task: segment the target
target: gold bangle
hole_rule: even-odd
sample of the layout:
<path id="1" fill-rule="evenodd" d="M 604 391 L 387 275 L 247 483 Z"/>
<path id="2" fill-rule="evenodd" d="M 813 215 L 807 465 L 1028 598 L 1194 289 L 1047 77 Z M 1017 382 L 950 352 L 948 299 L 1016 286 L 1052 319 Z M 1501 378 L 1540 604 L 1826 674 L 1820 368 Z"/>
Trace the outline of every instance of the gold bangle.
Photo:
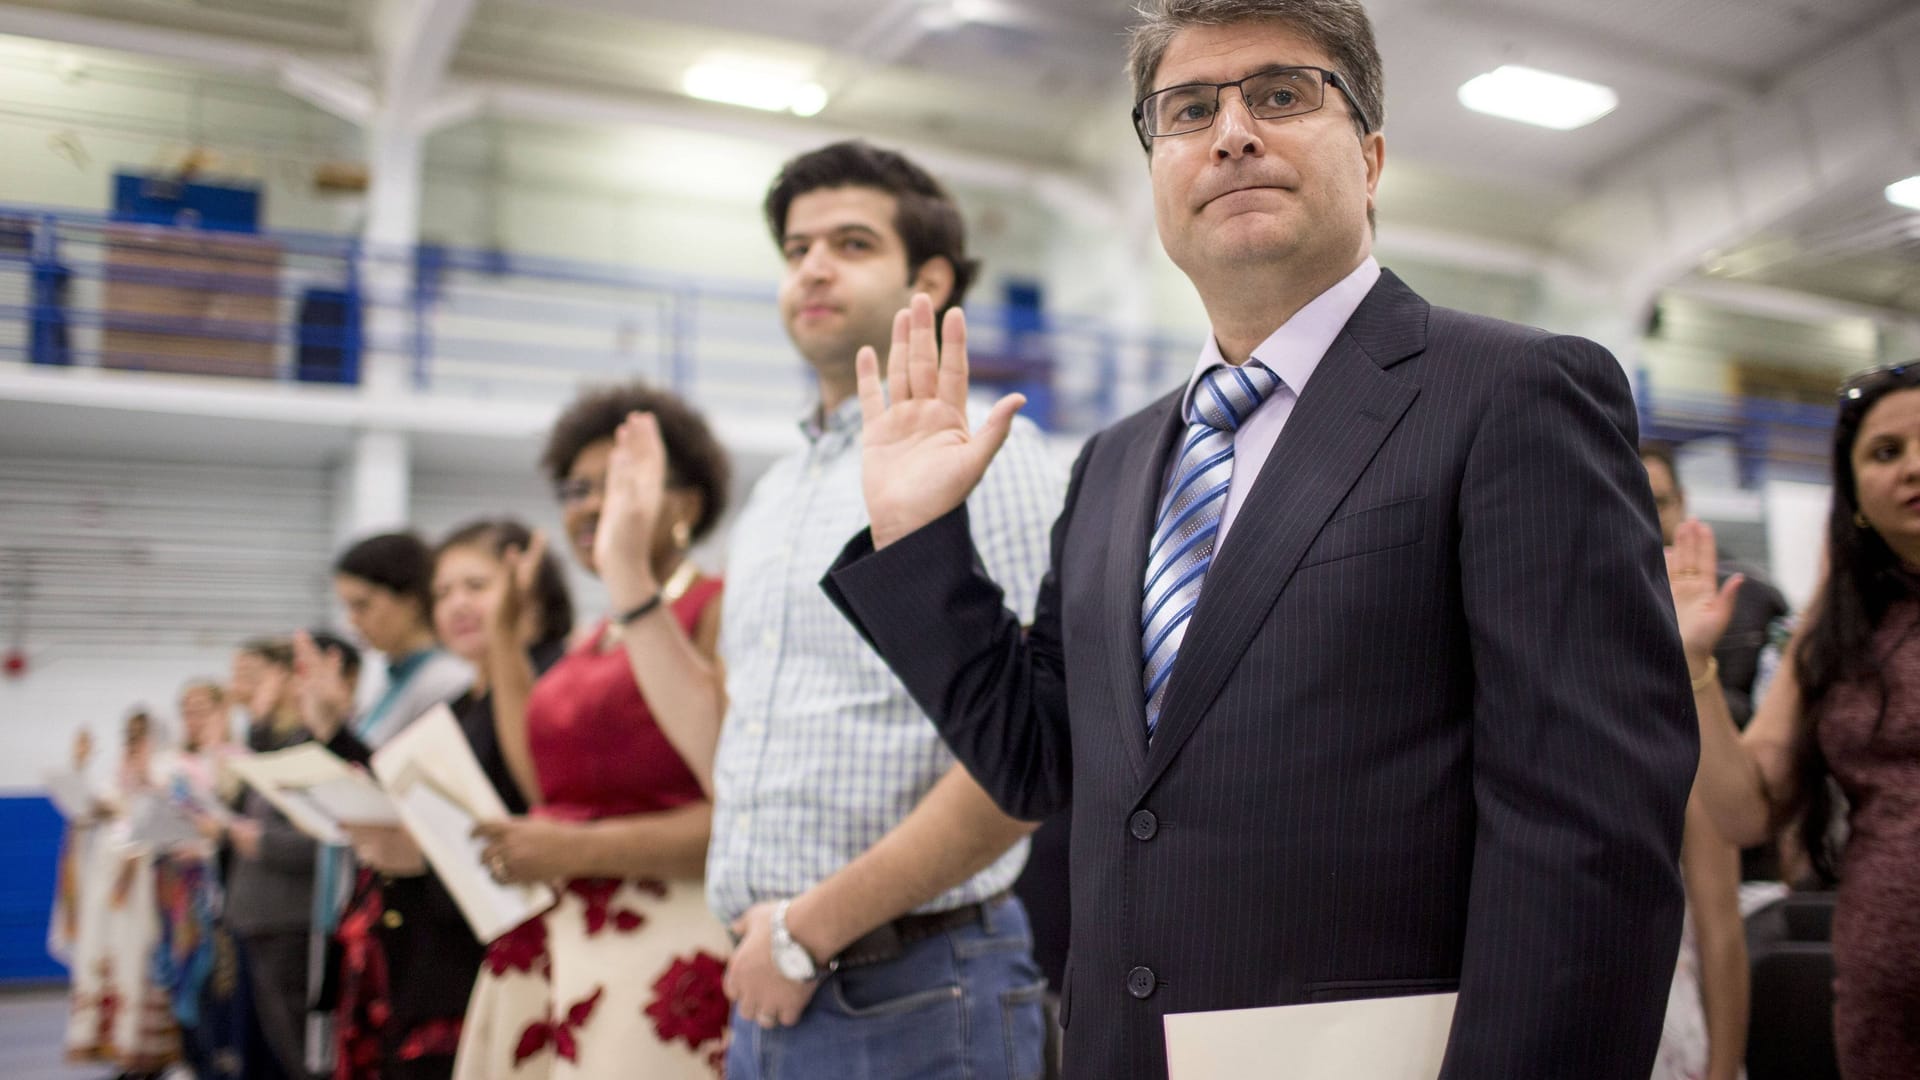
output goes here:
<path id="1" fill-rule="evenodd" d="M 1705 670 L 1699 677 L 1692 679 L 1692 690 L 1696 693 L 1703 691 L 1717 679 L 1718 671 L 1717 657 L 1710 656 Z"/>

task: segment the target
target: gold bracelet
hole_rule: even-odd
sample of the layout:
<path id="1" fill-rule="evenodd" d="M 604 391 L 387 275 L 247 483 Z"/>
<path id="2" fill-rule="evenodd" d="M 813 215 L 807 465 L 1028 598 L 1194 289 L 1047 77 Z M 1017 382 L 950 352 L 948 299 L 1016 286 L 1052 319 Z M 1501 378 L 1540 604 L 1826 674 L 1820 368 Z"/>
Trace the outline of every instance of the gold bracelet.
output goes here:
<path id="1" fill-rule="evenodd" d="M 1692 680 L 1692 692 L 1699 693 L 1712 684 L 1717 679 L 1718 669 L 1717 657 L 1710 656 L 1705 670 L 1702 675 Z"/>

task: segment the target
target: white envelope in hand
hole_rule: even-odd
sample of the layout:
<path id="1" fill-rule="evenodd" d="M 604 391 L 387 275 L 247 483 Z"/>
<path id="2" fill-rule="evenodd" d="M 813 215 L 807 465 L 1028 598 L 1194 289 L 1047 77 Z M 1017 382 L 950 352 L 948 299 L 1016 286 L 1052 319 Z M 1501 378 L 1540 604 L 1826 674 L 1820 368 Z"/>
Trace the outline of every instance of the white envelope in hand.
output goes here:
<path id="1" fill-rule="evenodd" d="M 1169 1080 L 1434 1080 L 1440 1072 L 1458 994 L 1448 993 L 1340 1002 L 1168 1015 L 1165 1019 Z"/>

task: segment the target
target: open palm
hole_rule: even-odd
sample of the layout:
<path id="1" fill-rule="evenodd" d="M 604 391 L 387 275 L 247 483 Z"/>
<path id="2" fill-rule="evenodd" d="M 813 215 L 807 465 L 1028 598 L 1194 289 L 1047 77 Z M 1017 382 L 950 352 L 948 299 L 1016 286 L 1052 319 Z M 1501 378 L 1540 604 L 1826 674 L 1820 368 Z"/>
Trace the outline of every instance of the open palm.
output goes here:
<path id="1" fill-rule="evenodd" d="M 956 307 L 947 313 L 940 338 L 935 340 L 933 302 L 922 293 L 895 317 L 883 393 L 877 354 L 871 347 L 861 349 L 855 364 L 863 423 L 863 488 L 876 549 L 884 546 L 941 517 L 964 502 L 1007 437 L 1015 413 L 1026 400 L 1014 393 L 1000 399 L 977 431 L 968 429 L 966 410 L 969 379 L 964 315 Z"/>
<path id="2" fill-rule="evenodd" d="M 1666 550 L 1669 582 L 1683 644 L 1689 657 L 1701 660 L 1710 655 L 1729 624 L 1736 593 L 1743 579 L 1741 575 L 1731 575 L 1723 585 L 1716 582 L 1717 553 L 1715 540 L 1710 527 L 1696 519 L 1688 519 L 1677 528 L 1674 545 Z"/>
<path id="3" fill-rule="evenodd" d="M 646 598 L 658 585 L 653 581 L 650 553 L 654 531 L 662 509 L 667 483 L 667 457 L 657 419 L 649 413 L 631 413 L 616 432 L 615 445 L 609 459 L 605 494 L 594 542 L 594 561 L 616 607 L 623 610 Z"/>

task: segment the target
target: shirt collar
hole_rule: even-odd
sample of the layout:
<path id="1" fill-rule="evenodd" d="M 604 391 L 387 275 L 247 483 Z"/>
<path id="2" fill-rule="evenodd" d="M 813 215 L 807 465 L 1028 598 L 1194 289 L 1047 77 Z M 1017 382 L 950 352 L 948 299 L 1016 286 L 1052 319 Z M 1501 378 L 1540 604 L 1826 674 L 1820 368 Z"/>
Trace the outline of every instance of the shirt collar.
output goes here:
<path id="1" fill-rule="evenodd" d="M 862 426 L 860 403 L 857 396 L 850 396 L 830 412 L 823 415 L 822 405 L 818 401 L 800 420 L 799 425 L 803 434 L 809 442 L 817 442 L 824 436 L 830 434 L 842 434 L 856 431 Z"/>
<path id="2" fill-rule="evenodd" d="M 1332 344 L 1377 281 L 1382 270 L 1371 255 L 1343 279 L 1316 297 L 1254 349 L 1251 358 L 1270 370 L 1296 398 L 1303 393 L 1305 385 Z M 1201 377 L 1213 368 L 1226 365 L 1213 333 L 1209 332 L 1182 399 L 1182 414 L 1187 422 L 1193 422 L 1192 399 Z"/>
<path id="3" fill-rule="evenodd" d="M 413 653 L 392 662 L 387 666 L 390 684 L 396 686 L 406 681 L 431 659 L 438 650 L 433 648 L 428 648 Z"/>

